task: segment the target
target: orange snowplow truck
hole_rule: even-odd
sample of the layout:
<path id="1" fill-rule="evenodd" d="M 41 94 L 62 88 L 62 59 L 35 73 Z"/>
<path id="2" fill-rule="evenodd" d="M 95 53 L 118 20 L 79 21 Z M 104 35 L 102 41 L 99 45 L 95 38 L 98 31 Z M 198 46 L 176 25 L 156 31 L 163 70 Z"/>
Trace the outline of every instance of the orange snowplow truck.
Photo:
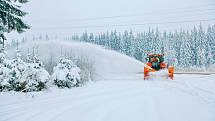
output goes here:
<path id="1" fill-rule="evenodd" d="M 174 74 L 174 67 L 166 64 L 165 62 L 164 64 L 164 54 L 148 54 L 148 57 L 146 58 L 147 60 L 147 62 L 144 67 L 144 80 L 151 78 L 148 76 L 150 76 L 149 73 L 153 73 L 154 72 L 159 71 L 166 68 L 168 69 L 167 76 L 168 77 L 173 80 Z"/>

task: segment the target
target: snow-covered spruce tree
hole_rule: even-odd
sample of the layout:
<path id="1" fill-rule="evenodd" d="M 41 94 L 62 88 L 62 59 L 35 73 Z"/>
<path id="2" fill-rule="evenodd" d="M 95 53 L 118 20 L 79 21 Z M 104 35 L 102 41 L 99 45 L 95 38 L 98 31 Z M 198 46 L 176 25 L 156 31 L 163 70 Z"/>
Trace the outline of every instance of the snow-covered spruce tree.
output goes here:
<path id="1" fill-rule="evenodd" d="M 152 49 L 151 51 L 154 53 L 161 53 L 161 48 L 162 44 L 160 38 L 160 34 L 158 30 L 158 27 L 155 32 L 153 30 L 152 39 L 152 47 L 151 45 Z"/>
<path id="2" fill-rule="evenodd" d="M 197 36 L 198 40 L 197 42 L 198 42 L 197 50 L 199 61 L 198 60 L 198 65 L 201 67 L 205 67 L 206 63 L 206 55 L 205 57 L 206 53 L 206 46 L 207 42 L 205 34 L 205 30 L 204 32 L 202 25 L 200 23 L 198 30 L 198 38 Z"/>
<path id="3" fill-rule="evenodd" d="M 0 91 L 8 91 L 12 90 L 10 83 L 10 73 L 11 71 L 10 66 L 11 68 L 10 61 L 6 59 L 5 58 L 5 54 L 4 52 L 0 52 Z"/>
<path id="4" fill-rule="evenodd" d="M 88 42 L 88 33 L 86 32 L 84 32 L 80 38 L 80 41 Z"/>
<path id="5" fill-rule="evenodd" d="M 111 44 L 110 45 L 113 50 L 119 50 L 120 48 L 120 40 L 118 36 L 117 35 L 116 29 L 113 33 L 112 31 L 110 35 Z"/>
<path id="6" fill-rule="evenodd" d="M 103 45 L 109 48 L 112 47 L 110 45 L 111 41 L 110 43 L 111 39 L 110 41 L 110 35 L 108 31 L 106 34 L 104 32 L 102 38 L 102 42 L 105 44 Z"/>
<path id="7" fill-rule="evenodd" d="M 134 59 L 135 58 L 138 60 L 144 61 L 141 59 L 143 58 L 144 48 L 143 50 L 144 46 L 142 40 L 143 42 L 143 34 L 139 33 L 137 33 L 136 42 L 135 40 L 134 47 L 134 53 L 135 51 L 134 55 Z"/>
<path id="8" fill-rule="evenodd" d="M 91 43 L 95 43 L 95 39 L 93 33 L 90 33 L 89 38 L 89 42 Z"/>
<path id="9" fill-rule="evenodd" d="M 122 38 L 124 42 L 123 48 L 122 52 L 127 55 L 130 55 L 131 49 L 131 41 L 129 39 L 129 32 L 127 31 L 125 31 Z"/>
<path id="10" fill-rule="evenodd" d="M 21 86 L 18 91 L 26 92 L 35 91 L 40 91 L 46 88 L 47 86 L 47 82 L 49 81 L 50 77 L 48 72 L 44 69 L 44 65 L 43 64 L 36 55 L 35 57 L 34 55 L 33 60 L 33 62 L 28 64 L 28 65 L 24 72 L 23 73 L 22 77 L 19 80 Z"/>
<path id="11" fill-rule="evenodd" d="M 150 53 L 154 53 L 152 52 L 153 48 L 152 50 L 153 46 L 153 38 L 154 34 L 153 36 L 154 32 L 153 29 L 149 28 L 148 33 L 147 31 L 146 41 L 146 45 L 145 45 L 147 49 L 146 50 Z"/>
<path id="12" fill-rule="evenodd" d="M 181 56 L 181 47 L 182 41 L 181 43 L 182 38 L 182 34 L 180 32 L 176 31 L 177 32 L 174 32 L 173 38 L 174 42 L 173 49 L 174 47 L 175 57 L 177 61 L 176 63 L 180 65 L 181 61 L 180 54 Z"/>
<path id="13" fill-rule="evenodd" d="M 208 27 L 207 34 L 207 39 L 206 50 L 206 54 L 207 66 L 209 66 L 213 64 L 215 64 L 215 25 L 211 27 L 211 26 Z"/>
<path id="14" fill-rule="evenodd" d="M 108 41 L 109 41 L 108 32 L 106 33 L 108 34 L 102 33 L 101 36 L 100 41 L 101 45 L 106 46 Z"/>
<path id="15" fill-rule="evenodd" d="M 28 29 L 31 28 L 20 19 L 26 15 L 26 12 L 24 12 L 21 10 L 20 9 L 21 6 L 19 5 L 28 2 L 27 0 L 0 0 L 0 39 L 3 46 L 4 48 L 4 42 L 6 39 L 4 35 L 4 33 L 10 33 L 12 31 L 18 31 L 16 32 L 20 33 L 24 32 L 25 29 Z"/>
<path id="16" fill-rule="evenodd" d="M 1 52 L 0 55 L 0 85 L 1 91 L 8 91 L 15 90 L 15 91 L 20 87 L 20 83 L 18 81 L 24 71 L 26 67 L 26 63 L 21 60 L 20 57 L 19 52 L 17 52 L 17 57 L 15 59 L 11 60 L 9 60 L 5 59 L 5 55 L 4 52 Z"/>
<path id="17" fill-rule="evenodd" d="M 191 64 L 194 66 L 196 66 L 198 61 L 197 46 L 198 46 L 197 41 L 197 33 L 198 35 L 197 30 L 195 26 L 191 31 L 191 40 L 190 40 L 192 44 L 191 45 L 191 54 L 190 52 L 191 56 Z"/>
<path id="18" fill-rule="evenodd" d="M 135 51 L 135 38 L 133 34 L 132 30 L 130 30 L 129 35 L 129 39 L 130 43 L 129 41 L 130 46 L 129 49 L 130 49 L 129 56 L 134 57 Z"/>
<path id="19" fill-rule="evenodd" d="M 52 78 L 54 84 L 61 88 L 67 87 L 68 88 L 75 87 L 79 86 L 80 80 L 81 82 L 80 75 L 80 68 L 75 65 L 71 60 L 63 58 L 62 57 L 56 67 L 54 67 Z"/>
<path id="20" fill-rule="evenodd" d="M 188 32 L 186 34 L 183 30 L 182 34 L 181 47 L 180 52 L 180 56 L 181 60 L 180 63 L 180 67 L 184 68 L 189 67 L 193 66 L 189 63 L 191 63 L 191 44 L 193 43 L 190 43 L 190 38 L 191 38 Z"/>
<path id="21" fill-rule="evenodd" d="M 19 80 L 22 76 L 27 67 L 27 64 L 20 58 L 21 56 L 19 52 L 19 50 L 17 50 L 17 54 L 16 58 L 11 61 L 10 72 L 10 85 L 12 89 L 12 90 L 19 91 L 23 88 L 21 87 L 24 86 Z"/>

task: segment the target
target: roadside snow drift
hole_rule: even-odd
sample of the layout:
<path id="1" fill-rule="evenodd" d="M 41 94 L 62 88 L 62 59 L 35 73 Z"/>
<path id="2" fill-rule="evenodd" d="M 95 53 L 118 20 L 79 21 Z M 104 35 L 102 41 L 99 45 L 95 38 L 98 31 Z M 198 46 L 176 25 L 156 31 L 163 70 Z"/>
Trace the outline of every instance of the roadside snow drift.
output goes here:
<path id="1" fill-rule="evenodd" d="M 61 47 L 66 48 L 71 48 L 74 52 L 87 57 L 94 61 L 97 75 L 99 81 L 93 82 L 88 84 L 83 87 L 69 89 L 65 90 L 52 88 L 44 92 L 30 93 L 26 93 L 4 92 L 0 93 L 0 121 L 215 121 L 215 75 L 176 75 L 174 80 L 157 79 L 145 81 L 143 79 L 143 74 L 137 72 L 141 71 L 143 67 L 143 64 L 128 57 L 109 50 L 106 50 L 100 47 L 89 44 L 80 43 L 56 42 L 44 42 L 39 44 L 40 49 L 39 51 L 42 55 L 41 57 L 45 60 L 48 55 L 54 52 L 58 57 L 59 55 Z"/>

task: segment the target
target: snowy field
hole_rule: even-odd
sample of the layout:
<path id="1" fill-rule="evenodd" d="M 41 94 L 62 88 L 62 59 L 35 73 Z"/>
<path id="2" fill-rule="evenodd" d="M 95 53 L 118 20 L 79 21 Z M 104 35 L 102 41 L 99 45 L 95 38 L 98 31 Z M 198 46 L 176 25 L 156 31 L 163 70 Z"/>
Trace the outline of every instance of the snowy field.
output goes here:
<path id="1" fill-rule="evenodd" d="M 215 121 L 215 75 L 175 75 L 175 80 L 166 80 L 158 78 L 146 81 L 143 80 L 143 74 L 139 73 L 143 68 L 143 64 L 133 59 L 115 52 L 103 49 L 96 46 L 85 44 L 84 48 L 81 49 L 78 43 L 73 43 L 73 45 L 63 44 L 61 43 L 60 45 L 70 46 L 78 50 L 77 52 L 84 53 L 84 49 L 88 52 L 88 56 L 95 59 L 96 73 L 98 73 L 100 78 L 97 78 L 97 81 L 88 83 L 88 84 L 82 87 L 69 89 L 57 89 L 53 87 L 45 91 L 36 93 L 21 93 L 9 92 L 0 93 L 0 121 Z"/>

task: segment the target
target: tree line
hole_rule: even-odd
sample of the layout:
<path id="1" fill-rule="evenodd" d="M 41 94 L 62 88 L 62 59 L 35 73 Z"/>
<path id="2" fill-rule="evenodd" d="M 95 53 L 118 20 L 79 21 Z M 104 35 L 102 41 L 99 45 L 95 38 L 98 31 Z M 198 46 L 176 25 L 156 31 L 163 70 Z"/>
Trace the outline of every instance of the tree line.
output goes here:
<path id="1" fill-rule="evenodd" d="M 91 43 L 101 45 L 114 50 L 135 58 L 145 63 L 145 59 L 149 53 L 161 53 L 165 54 L 165 61 L 171 64 L 174 60 L 175 66 L 186 68 L 194 67 L 205 68 L 209 67 L 215 63 L 215 25 L 209 25 L 205 31 L 200 23 L 200 26 L 196 26 L 189 30 L 185 30 L 181 29 L 180 31 L 168 32 L 161 32 L 158 28 L 156 29 L 149 28 L 148 30 L 143 32 L 133 33 L 132 30 L 128 31 L 127 30 L 122 33 L 115 30 L 110 32 L 96 34 L 85 32 L 81 35 L 73 35 L 71 39 L 73 39 Z"/>

